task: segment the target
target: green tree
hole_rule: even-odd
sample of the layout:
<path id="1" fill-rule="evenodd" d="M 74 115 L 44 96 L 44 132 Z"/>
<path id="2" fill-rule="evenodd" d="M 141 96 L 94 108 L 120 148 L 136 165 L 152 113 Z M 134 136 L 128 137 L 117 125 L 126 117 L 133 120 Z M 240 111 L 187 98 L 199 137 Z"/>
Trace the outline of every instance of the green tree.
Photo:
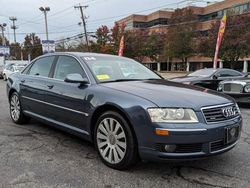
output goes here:
<path id="1" fill-rule="evenodd" d="M 197 23 L 195 19 L 197 19 L 192 10 L 187 8 L 183 8 L 185 9 L 177 9 L 172 15 L 170 19 L 170 24 L 169 28 L 165 45 L 165 53 L 166 57 L 171 58 L 180 58 L 184 64 L 184 61 L 186 64 L 188 57 L 189 57 L 195 54 L 195 41 L 194 39 L 196 36 Z"/>
<path id="2" fill-rule="evenodd" d="M 229 12 L 225 33 L 224 36 L 219 53 L 219 58 L 223 60 L 224 62 L 229 64 L 231 68 L 234 68 L 239 59 L 248 56 L 250 53 L 250 17 L 246 15 L 231 16 Z M 197 50 L 200 54 L 204 56 L 213 58 L 215 53 L 216 44 L 219 28 L 220 22 L 219 20 L 213 24 L 206 37 L 199 37 L 198 41 L 200 41 Z"/>
<path id="3" fill-rule="evenodd" d="M 10 57 L 11 59 L 20 60 L 21 58 L 21 48 L 20 43 L 11 43 L 10 46 Z"/>
<path id="4" fill-rule="evenodd" d="M 42 55 L 42 47 L 40 38 L 33 33 L 29 35 L 26 35 L 24 43 L 23 53 L 24 55 L 24 59 L 26 59 L 27 61 L 29 54 L 31 57 L 31 59 L 33 59 L 41 55 Z"/>

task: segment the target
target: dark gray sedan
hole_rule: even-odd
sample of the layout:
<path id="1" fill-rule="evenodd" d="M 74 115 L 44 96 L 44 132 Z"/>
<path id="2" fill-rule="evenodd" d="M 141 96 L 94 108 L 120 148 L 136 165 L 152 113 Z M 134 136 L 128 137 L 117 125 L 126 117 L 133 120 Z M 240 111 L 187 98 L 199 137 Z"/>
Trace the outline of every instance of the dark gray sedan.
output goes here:
<path id="1" fill-rule="evenodd" d="M 7 90 L 10 106 L 10 116 L 15 123 L 22 124 L 28 121 L 31 117 L 84 138 L 94 143 L 103 162 L 110 167 L 117 169 L 125 169 L 131 167 L 138 159 L 147 160 L 164 161 L 172 159 L 191 159 L 207 157 L 223 153 L 233 148 L 239 139 L 242 125 L 242 118 L 238 106 L 231 97 L 209 90 L 167 81 L 136 61 L 126 58 L 108 55 L 85 53 L 54 53 L 37 58 L 20 73 L 11 75 L 7 83 Z"/>

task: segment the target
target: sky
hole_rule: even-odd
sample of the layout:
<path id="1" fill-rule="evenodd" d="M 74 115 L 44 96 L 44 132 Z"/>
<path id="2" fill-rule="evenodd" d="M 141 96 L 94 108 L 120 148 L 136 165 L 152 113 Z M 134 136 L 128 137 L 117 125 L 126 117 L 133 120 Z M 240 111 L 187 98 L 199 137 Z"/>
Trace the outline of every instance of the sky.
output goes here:
<path id="1" fill-rule="evenodd" d="M 12 42 L 14 39 L 12 28 L 10 30 L 11 22 L 8 17 L 13 16 L 17 17 L 16 25 L 19 27 L 16 31 L 17 35 L 17 42 L 22 43 L 26 34 L 35 33 L 42 39 L 46 38 L 45 32 L 44 15 L 38 8 L 42 6 L 50 7 L 50 11 L 48 13 L 48 19 L 49 39 L 54 40 L 58 40 L 72 36 L 83 32 L 83 27 L 78 25 L 81 20 L 80 11 L 74 8 L 75 5 L 88 5 L 88 8 L 83 11 L 87 19 L 87 32 L 95 32 L 98 27 L 102 25 L 107 25 L 111 28 L 115 21 L 134 13 L 141 14 L 147 14 L 163 8 L 180 8 L 189 4 L 190 5 L 191 1 L 179 0 L 0 0 L 0 24 L 7 23 L 7 27 L 5 33 L 6 38 Z M 200 6 L 206 6 L 205 0 L 192 0 L 198 2 L 193 4 Z"/>

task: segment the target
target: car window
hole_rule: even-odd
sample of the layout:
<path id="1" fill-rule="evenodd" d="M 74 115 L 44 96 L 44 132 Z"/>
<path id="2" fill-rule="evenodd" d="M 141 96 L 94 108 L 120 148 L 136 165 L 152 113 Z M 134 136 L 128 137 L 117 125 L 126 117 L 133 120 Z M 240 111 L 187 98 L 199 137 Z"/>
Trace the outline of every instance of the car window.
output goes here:
<path id="1" fill-rule="evenodd" d="M 87 78 L 86 74 L 83 70 L 81 66 L 77 60 L 75 58 L 67 56 L 60 56 L 57 63 L 54 74 L 54 78 L 57 79 L 64 80 L 68 74 L 73 74 L 77 73 L 81 75 L 83 78 Z"/>
<path id="2" fill-rule="evenodd" d="M 99 82 L 112 82 L 122 80 L 130 81 L 135 80 L 159 79 L 162 79 L 156 74 L 150 70 L 140 63 L 133 60 L 122 57 L 110 56 L 100 56 L 90 57 L 84 56 L 86 57 L 82 57 L 83 59 L 86 63 L 95 77 Z"/>
<path id="3" fill-rule="evenodd" d="M 39 59 L 35 61 L 30 69 L 29 74 L 30 75 L 35 75 L 44 77 L 48 77 L 54 60 L 54 56 L 49 56 L 51 57 L 44 57 Z"/>
<path id="4" fill-rule="evenodd" d="M 229 77 L 242 76 L 239 72 L 231 70 L 223 70 L 217 73 L 218 78 L 219 77 Z"/>

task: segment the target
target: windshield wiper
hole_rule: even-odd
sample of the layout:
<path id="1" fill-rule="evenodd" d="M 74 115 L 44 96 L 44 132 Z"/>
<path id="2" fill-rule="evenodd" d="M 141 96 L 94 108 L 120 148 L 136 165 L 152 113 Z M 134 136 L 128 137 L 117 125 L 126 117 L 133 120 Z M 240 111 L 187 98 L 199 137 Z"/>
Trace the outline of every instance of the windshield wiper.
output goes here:
<path id="1" fill-rule="evenodd" d="M 143 79 L 115 79 L 117 80 L 104 81 L 100 83 L 116 82 L 120 82 L 133 81 L 139 81 Z"/>

